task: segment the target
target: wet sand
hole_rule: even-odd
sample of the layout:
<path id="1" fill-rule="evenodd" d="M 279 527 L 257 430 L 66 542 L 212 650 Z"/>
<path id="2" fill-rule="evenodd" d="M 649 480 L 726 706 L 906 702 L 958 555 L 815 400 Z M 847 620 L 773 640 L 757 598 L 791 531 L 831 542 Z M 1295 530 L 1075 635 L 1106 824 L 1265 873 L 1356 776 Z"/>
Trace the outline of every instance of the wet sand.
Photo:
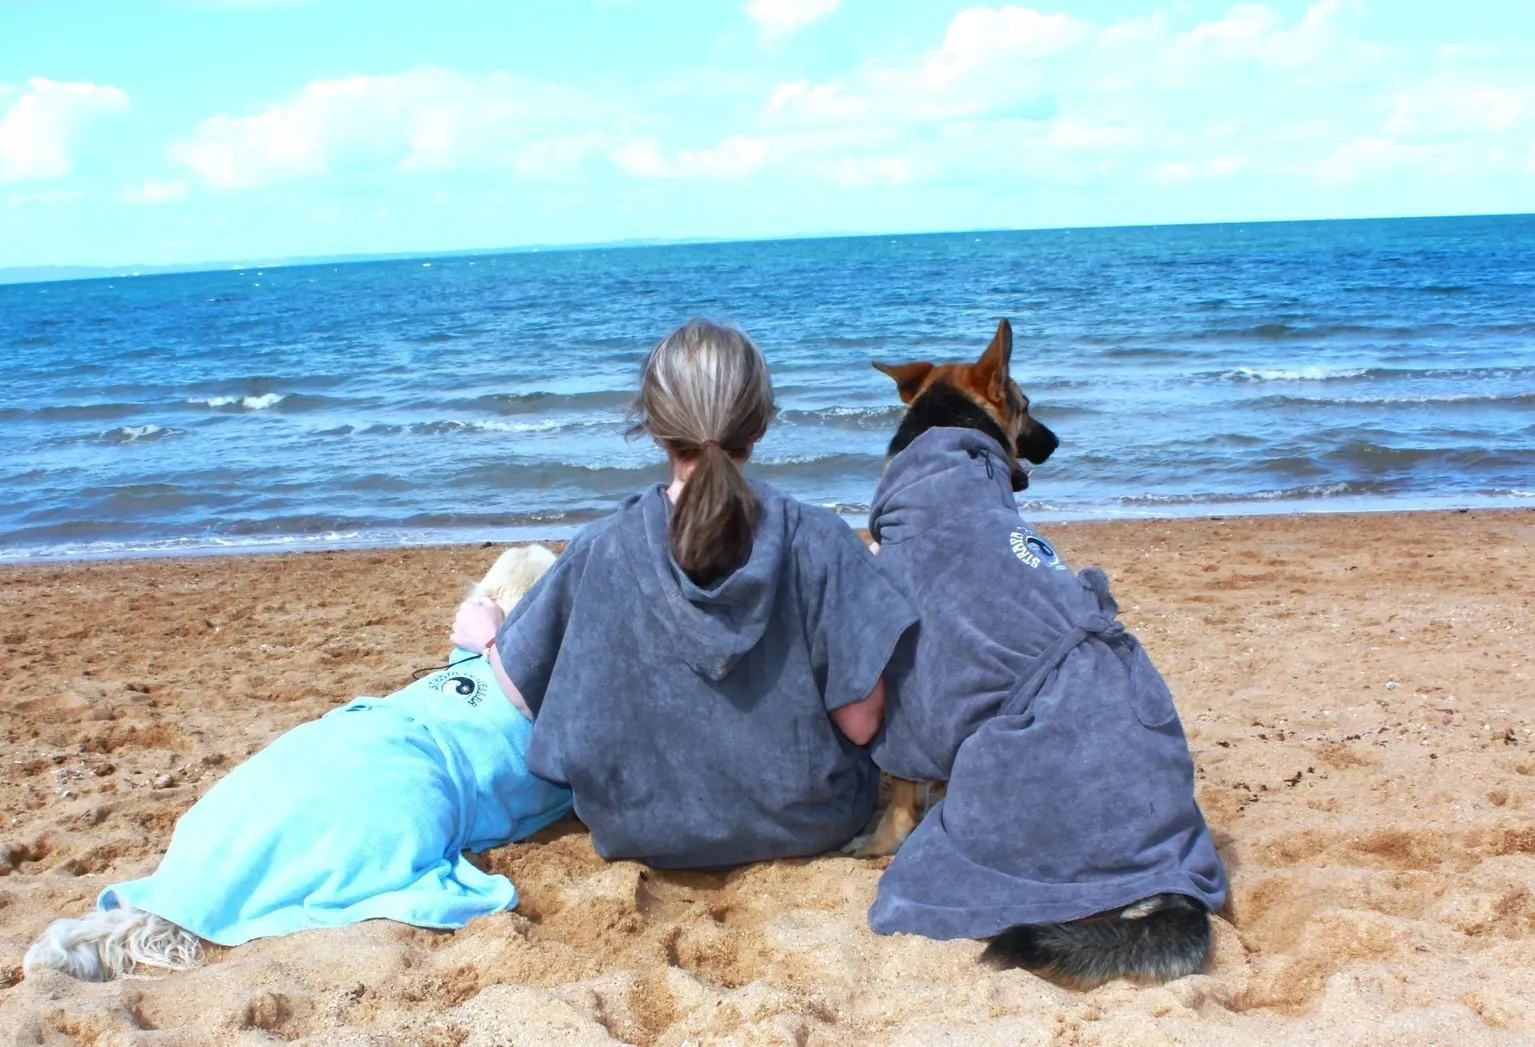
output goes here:
<path id="1" fill-rule="evenodd" d="M 151 872 L 180 813 L 224 773 L 280 733 L 358 694 L 386 694 L 443 657 L 453 605 L 499 550 L 473 547 L 0 567 L 0 723 L 8 738 L 0 773 L 0 1035 L 20 1043 L 203 1044 L 295 1042 L 365 1044 L 1180 1044 L 1526 1044 L 1535 1036 L 1535 510 L 1076 524 L 1044 528 L 1074 566 L 1104 565 L 1124 614 L 1174 688 L 1198 767 L 1198 795 L 1234 881 L 1209 973 L 1154 989 L 1114 983 L 1086 994 L 1062 990 L 1024 973 L 979 969 L 980 944 L 875 937 L 864 924 L 881 865 L 838 856 L 749 867 L 729 874 L 665 874 L 599 860 L 573 821 L 483 857 L 518 884 L 522 906 L 448 934 L 378 922 L 214 951 L 205 969 L 91 986 L 51 974 L 22 980 L 21 954 L 53 915 L 81 913 L 104 885 Z"/>

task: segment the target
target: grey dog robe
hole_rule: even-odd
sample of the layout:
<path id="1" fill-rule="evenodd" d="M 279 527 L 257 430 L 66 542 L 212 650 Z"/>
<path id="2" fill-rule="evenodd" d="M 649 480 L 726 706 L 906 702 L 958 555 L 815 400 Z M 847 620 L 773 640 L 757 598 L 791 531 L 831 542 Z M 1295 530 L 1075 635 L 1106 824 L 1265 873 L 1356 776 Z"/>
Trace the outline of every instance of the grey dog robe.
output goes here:
<path id="1" fill-rule="evenodd" d="M 1216 912 L 1226 901 L 1226 877 L 1193 793 L 1193 764 L 1169 690 L 1137 640 L 1115 620 L 1117 609 L 1100 568 L 1073 573 L 1045 539 L 1020 518 L 1011 490 L 1008 461 L 998 443 L 976 430 L 943 427 L 925 432 L 892 460 L 874 498 L 870 527 L 881 546 L 878 564 L 922 613 L 917 633 L 902 644 L 888 672 L 889 703 L 885 727 L 874 745 L 875 760 L 888 773 L 912 780 L 947 780 L 947 793 L 906 840 L 882 877 L 869 922 L 880 933 L 908 932 L 941 939 L 991 937 L 1014 925 L 1068 921 L 1126 905 L 1158 893 L 1188 894 Z"/>
<path id="2" fill-rule="evenodd" d="M 764 485 L 756 485 L 761 508 L 749 561 L 711 589 L 700 589 L 676 566 L 668 536 L 671 504 L 659 485 L 631 499 L 614 514 L 585 528 L 506 620 L 497 636 L 504 667 L 536 716 L 526 759 L 534 773 L 572 788 L 575 812 L 588 827 L 596 851 L 607 859 L 634 859 L 661 868 L 710 868 L 821 852 L 841 846 L 865 826 L 877 796 L 879 776 L 866 747 L 854 746 L 837 730 L 828 712 L 868 697 L 916 613 L 885 577 L 853 530 L 828 510 L 803 505 Z"/>

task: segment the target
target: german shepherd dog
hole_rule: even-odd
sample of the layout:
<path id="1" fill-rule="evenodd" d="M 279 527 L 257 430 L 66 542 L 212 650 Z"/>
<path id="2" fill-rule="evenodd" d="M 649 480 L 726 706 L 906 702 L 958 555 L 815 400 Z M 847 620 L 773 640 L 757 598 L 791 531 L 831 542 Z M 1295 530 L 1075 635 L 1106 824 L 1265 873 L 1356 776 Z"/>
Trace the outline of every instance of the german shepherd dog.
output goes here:
<path id="1" fill-rule="evenodd" d="M 1060 444 L 1055 433 L 1029 415 L 1029 399 L 1009 374 L 1013 340 L 1010 322 L 1003 318 L 989 347 L 974 364 L 936 364 L 925 361 L 894 365 L 875 362 L 872 366 L 896 381 L 899 397 L 907 409 L 887 451 L 887 462 L 928 429 L 936 427 L 973 428 L 993 437 L 1009 454 L 1011 461 L 1011 485 L 1015 493 L 1028 489 L 1029 473 L 1018 463 L 1021 458 L 1036 466 L 1045 463 Z M 892 777 L 892 798 L 874 832 L 853 840 L 844 850 L 857 857 L 879 857 L 893 855 L 920 819 L 919 805 L 927 792 L 923 784 Z"/>
<path id="2" fill-rule="evenodd" d="M 1121 976 L 1155 982 L 1201 971 L 1209 951 L 1210 929 L 1208 911 L 1195 899 L 1178 894 L 1158 894 L 1121 908 L 1067 923 L 1013 926 L 991 940 L 981 960 L 999 968 L 1024 967 L 1061 984 L 1084 988 Z M 1046 461 L 1060 444 L 1056 434 L 1029 414 L 1029 399 L 1009 374 L 1013 339 L 1009 321 L 1003 318 L 986 352 L 973 364 L 917 362 L 898 365 L 873 364 L 896 382 L 900 399 L 908 407 L 888 450 L 887 463 L 930 428 L 943 427 L 971 428 L 991 436 L 1010 455 L 1012 487 L 1016 493 L 1028 487 L 1028 475 L 1019 460 L 1038 465 Z M 857 857 L 891 856 L 918 824 L 923 784 L 892 777 L 892 799 L 873 832 L 853 841 L 845 850 Z M 918 606 L 919 614 L 946 614 L 952 609 Z M 953 513 L 969 512 L 967 505 L 955 504 Z"/>

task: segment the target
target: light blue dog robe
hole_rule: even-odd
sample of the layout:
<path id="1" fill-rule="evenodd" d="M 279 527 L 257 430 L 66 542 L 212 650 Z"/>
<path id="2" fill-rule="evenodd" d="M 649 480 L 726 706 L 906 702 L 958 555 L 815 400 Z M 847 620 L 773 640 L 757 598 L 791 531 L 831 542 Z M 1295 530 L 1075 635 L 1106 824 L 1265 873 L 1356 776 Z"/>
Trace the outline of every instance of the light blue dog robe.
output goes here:
<path id="1" fill-rule="evenodd" d="M 128 905 L 154 913 L 218 945 L 237 945 L 261 937 L 380 918 L 428 928 L 461 928 L 469 919 L 516 906 L 517 890 L 505 876 L 483 873 L 462 854 L 525 838 L 571 809 L 571 792 L 534 776 L 523 761 L 532 726 L 502 694 L 484 657 L 455 650 L 450 665 L 385 698 L 361 698 L 286 733 L 231 772 L 181 817 L 160 867 L 148 877 L 107 888 L 97 901 L 103 910 Z"/>

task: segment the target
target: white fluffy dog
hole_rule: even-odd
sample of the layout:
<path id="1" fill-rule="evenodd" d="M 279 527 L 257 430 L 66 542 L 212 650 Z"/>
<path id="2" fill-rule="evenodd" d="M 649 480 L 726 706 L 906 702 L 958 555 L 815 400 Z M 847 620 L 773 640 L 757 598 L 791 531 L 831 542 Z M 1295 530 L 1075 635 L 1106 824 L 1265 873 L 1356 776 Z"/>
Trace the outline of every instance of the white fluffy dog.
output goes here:
<path id="1" fill-rule="evenodd" d="M 196 935 L 161 917 L 129 906 L 107 910 L 93 910 L 81 917 L 56 919 L 24 956 L 24 971 L 28 976 L 41 969 L 57 969 L 83 980 L 106 981 L 131 972 L 141 966 L 180 970 L 199 966 L 203 959 L 202 942 Z M 471 597 L 489 597 L 507 613 L 555 561 L 556 555 L 542 545 L 534 544 L 506 549 L 482 580 L 471 588 Z"/>
<path id="2" fill-rule="evenodd" d="M 556 561 L 556 555 L 543 545 L 533 544 L 506 549 L 480 582 L 471 587 L 471 597 L 488 597 L 498 604 L 504 614 L 508 614 L 521 598 Z"/>

